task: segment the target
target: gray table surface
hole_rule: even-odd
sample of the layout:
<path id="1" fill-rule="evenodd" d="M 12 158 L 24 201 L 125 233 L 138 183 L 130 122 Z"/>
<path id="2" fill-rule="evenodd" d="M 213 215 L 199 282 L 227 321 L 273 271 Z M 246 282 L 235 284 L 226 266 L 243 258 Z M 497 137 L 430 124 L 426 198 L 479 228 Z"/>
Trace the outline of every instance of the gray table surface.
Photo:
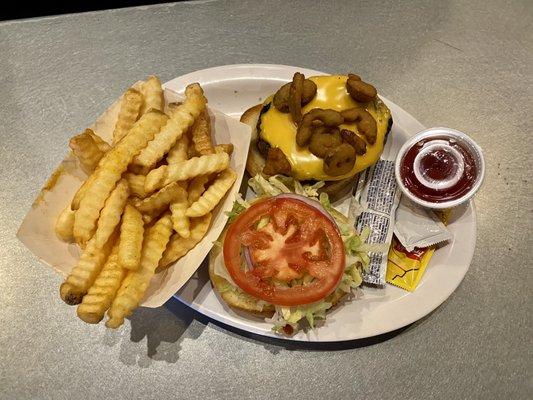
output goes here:
<path id="1" fill-rule="evenodd" d="M 531 165 L 533 2 L 481 1 L 435 1 L 411 2 L 305 2 L 203 1 L 0 23 L 0 224 L 0 398 L 16 399 L 33 398 L 160 398 L 237 399 L 293 398 L 378 399 L 417 398 L 461 399 L 524 398 L 533 391 L 531 301 L 532 202 Z M 355 71 L 377 86 L 381 92 L 428 126 L 445 125 L 470 133 L 484 149 L 488 165 L 485 185 L 477 197 L 478 235 L 474 260 L 462 284 L 444 304 L 426 318 L 398 333 L 345 345 L 307 348 L 242 335 L 216 325 L 182 305 L 172 301 L 158 309 L 141 309 L 117 332 L 81 323 L 57 295 L 61 278 L 38 260 L 15 239 L 17 227 L 49 174 L 66 153 L 68 138 L 91 123 L 129 84 L 153 72 L 165 80 L 205 67 L 236 63 L 274 63 L 303 66 L 325 71 Z"/>

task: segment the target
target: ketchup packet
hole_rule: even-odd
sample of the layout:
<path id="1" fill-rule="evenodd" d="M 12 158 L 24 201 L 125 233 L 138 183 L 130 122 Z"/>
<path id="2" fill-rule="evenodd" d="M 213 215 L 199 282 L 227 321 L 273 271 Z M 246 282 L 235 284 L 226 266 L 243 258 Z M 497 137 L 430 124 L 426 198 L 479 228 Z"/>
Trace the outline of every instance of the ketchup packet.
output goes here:
<path id="1" fill-rule="evenodd" d="M 396 223 L 394 227 L 394 233 L 396 237 L 405 249 L 411 253 L 416 248 L 425 248 L 451 239 L 451 234 L 435 213 L 420 206 L 409 200 L 406 196 L 402 196 L 400 203 L 396 211 Z"/>

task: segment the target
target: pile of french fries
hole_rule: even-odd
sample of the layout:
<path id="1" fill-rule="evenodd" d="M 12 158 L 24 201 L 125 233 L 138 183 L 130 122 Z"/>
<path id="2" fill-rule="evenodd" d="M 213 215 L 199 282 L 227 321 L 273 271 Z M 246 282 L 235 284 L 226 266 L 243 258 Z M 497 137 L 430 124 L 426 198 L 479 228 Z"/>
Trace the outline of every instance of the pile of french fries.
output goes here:
<path id="1" fill-rule="evenodd" d="M 213 210 L 236 180 L 236 174 L 229 166 L 233 148 L 231 144 L 213 145 L 210 122 L 206 107 L 207 100 L 200 85 L 195 82 L 186 88 L 184 102 L 165 105 L 163 90 L 158 77 L 150 76 L 138 89 L 130 88 L 123 95 L 111 145 L 90 129 L 70 139 L 70 148 L 89 177 L 79 189 L 70 203 L 58 216 L 55 227 L 56 234 L 64 241 L 77 243 L 83 250 L 78 263 L 60 287 L 60 296 L 68 305 L 77 305 L 77 316 L 87 323 L 99 323 L 107 312 L 106 327 L 118 328 L 140 303 L 155 273 L 169 266 L 197 245 L 208 231 Z"/>

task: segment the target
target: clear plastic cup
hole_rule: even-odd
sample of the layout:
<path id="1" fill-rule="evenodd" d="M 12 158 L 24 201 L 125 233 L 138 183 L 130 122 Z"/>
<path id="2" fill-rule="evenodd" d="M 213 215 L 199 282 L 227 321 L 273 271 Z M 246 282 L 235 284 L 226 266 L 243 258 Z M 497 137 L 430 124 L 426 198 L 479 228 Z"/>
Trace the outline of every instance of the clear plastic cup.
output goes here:
<path id="1" fill-rule="evenodd" d="M 396 158 L 395 169 L 396 180 L 403 193 L 414 202 L 427 208 L 442 209 L 454 207 L 467 201 L 477 192 L 483 182 L 485 171 L 485 164 L 481 148 L 465 133 L 450 128 L 440 127 L 435 127 L 420 132 L 408 140 L 401 148 Z M 449 200 L 450 192 L 460 184 L 464 179 L 469 185 L 463 187 L 461 195 Z M 475 168 L 475 178 L 469 178 L 465 173 L 465 168 L 471 168 Z M 432 170 L 426 166 L 428 159 L 434 161 Z M 413 179 L 404 179 L 407 170 L 411 171 L 409 178 L 414 177 Z M 410 185 L 413 180 L 416 185 Z M 402 166 L 404 173 L 402 178 Z M 431 192 L 431 196 L 425 194 Z M 417 149 L 412 150 L 416 145 Z"/>

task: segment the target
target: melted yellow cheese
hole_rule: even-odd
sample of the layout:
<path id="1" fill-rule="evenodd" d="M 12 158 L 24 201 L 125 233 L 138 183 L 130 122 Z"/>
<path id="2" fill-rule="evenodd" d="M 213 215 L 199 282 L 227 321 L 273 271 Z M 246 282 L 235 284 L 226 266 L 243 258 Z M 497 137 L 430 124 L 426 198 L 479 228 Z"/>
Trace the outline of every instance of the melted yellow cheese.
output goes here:
<path id="1" fill-rule="evenodd" d="M 287 157 L 292 167 L 292 175 L 299 180 L 340 180 L 354 175 L 375 163 L 382 153 L 390 112 L 380 98 L 365 105 L 365 109 L 373 116 L 377 123 L 377 139 L 374 145 L 367 144 L 367 150 L 365 154 L 357 157 L 354 167 L 348 174 L 332 177 L 323 172 L 323 160 L 312 154 L 308 149 L 297 146 L 295 138 L 297 128 L 289 113 L 282 113 L 272 105 L 268 111 L 261 116 L 261 138 L 274 147 L 279 147 Z M 347 76 L 336 75 L 332 76 L 318 76 L 308 78 L 317 84 L 317 93 L 314 99 L 301 109 L 304 114 L 314 108 L 332 109 L 340 111 L 361 105 L 351 98 L 347 92 L 346 87 Z M 340 127 L 357 132 L 356 124 L 344 124 Z M 266 99 L 265 104 L 271 102 L 273 95 Z"/>

